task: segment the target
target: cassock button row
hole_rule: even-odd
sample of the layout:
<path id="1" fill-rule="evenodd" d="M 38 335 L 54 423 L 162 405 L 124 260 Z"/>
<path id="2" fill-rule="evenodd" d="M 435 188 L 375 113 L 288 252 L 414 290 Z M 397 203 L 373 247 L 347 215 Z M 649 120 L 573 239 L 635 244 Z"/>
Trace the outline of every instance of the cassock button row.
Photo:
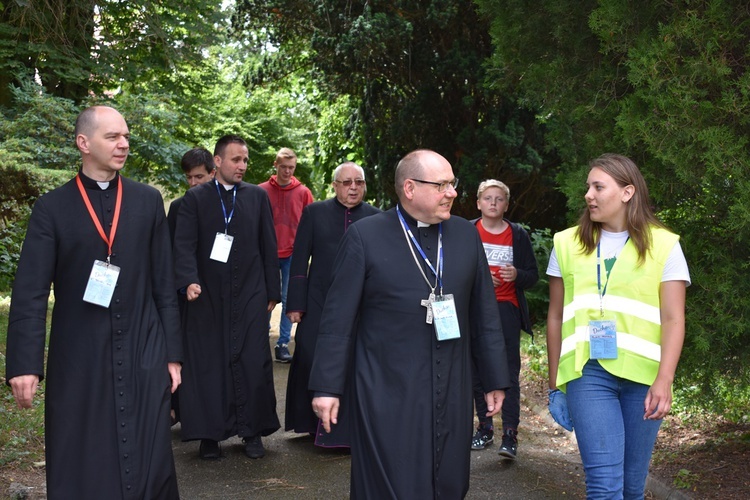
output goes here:
<path id="1" fill-rule="evenodd" d="M 436 359 L 436 364 L 441 364 L 441 360 L 439 358 L 437 361 Z"/>
<path id="2" fill-rule="evenodd" d="M 122 330 L 117 330 L 117 335 L 122 335 Z"/>
<path id="3" fill-rule="evenodd" d="M 123 391 L 120 391 L 119 394 L 121 397 L 125 394 L 124 393 Z"/>
<path id="4" fill-rule="evenodd" d="M 115 315 L 116 319 L 120 319 L 121 315 L 119 314 L 117 314 Z"/>
<path id="5" fill-rule="evenodd" d="M 128 474 L 129 474 L 130 470 L 131 469 L 125 469 L 125 473 Z"/>
<path id="6" fill-rule="evenodd" d="M 436 349 L 440 349 L 441 347 L 440 343 L 439 345 L 438 343 L 436 346 Z"/>
<path id="7" fill-rule="evenodd" d="M 437 379 L 441 379 L 441 374 L 437 374 Z"/>
<path id="8" fill-rule="evenodd" d="M 118 361 L 118 365 L 122 365 L 122 361 Z"/>
<path id="9" fill-rule="evenodd" d="M 128 455 L 127 453 L 123 455 L 124 460 L 125 459 L 128 459 L 129 457 L 129 453 Z"/>
<path id="10" fill-rule="evenodd" d="M 126 489 L 129 490 L 131 490 L 131 485 L 127 485 Z"/>
<path id="11" fill-rule="evenodd" d="M 126 407 L 120 407 L 120 411 L 123 412 L 124 412 L 125 408 Z"/>
<path id="12" fill-rule="evenodd" d="M 122 441 L 124 443 L 126 443 L 127 442 L 127 438 L 123 438 Z"/>
<path id="13" fill-rule="evenodd" d="M 121 348 L 121 345 L 118 345 L 117 348 L 117 350 L 121 350 L 122 346 Z"/>
<path id="14" fill-rule="evenodd" d="M 122 381 L 123 377 L 122 376 L 118 376 L 118 381 Z"/>
<path id="15" fill-rule="evenodd" d="M 442 391 L 439 389 L 437 390 L 437 394 L 441 394 Z"/>

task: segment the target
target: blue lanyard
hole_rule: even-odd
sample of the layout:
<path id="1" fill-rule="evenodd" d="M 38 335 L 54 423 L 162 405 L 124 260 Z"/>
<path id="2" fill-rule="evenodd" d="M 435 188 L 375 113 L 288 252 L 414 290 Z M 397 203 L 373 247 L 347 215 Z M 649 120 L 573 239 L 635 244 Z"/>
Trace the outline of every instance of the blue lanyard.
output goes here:
<path id="1" fill-rule="evenodd" d="M 611 275 L 612 270 L 611 268 L 603 288 L 602 290 L 601 275 L 601 260 L 600 249 L 601 243 L 600 240 L 597 244 L 597 285 L 600 302 L 600 312 L 603 318 L 604 315 L 603 310 L 603 298 L 606 293 L 607 286 Z M 623 246 L 623 250 L 629 240 L 629 236 L 628 236 Z"/>
<path id="2" fill-rule="evenodd" d="M 220 190 L 218 181 L 214 180 L 215 185 L 220 198 L 221 205 L 223 213 L 225 224 L 225 234 L 227 234 L 229 224 L 231 221 L 234 213 L 235 207 L 237 189 L 237 185 L 235 184 L 232 191 L 233 191 L 232 206 L 231 212 L 227 215 L 226 209 L 221 191 Z"/>
<path id="3" fill-rule="evenodd" d="M 419 243 L 414 236 L 407 224 L 401 213 L 399 206 L 397 204 L 396 209 L 400 221 L 405 232 L 410 238 L 412 242 L 431 271 L 436 278 L 436 286 L 440 286 L 440 293 L 442 296 L 442 279 L 444 260 L 442 250 L 442 223 L 438 223 L 438 248 L 437 257 L 438 269 L 436 272 L 435 268 L 427 257 Z"/>

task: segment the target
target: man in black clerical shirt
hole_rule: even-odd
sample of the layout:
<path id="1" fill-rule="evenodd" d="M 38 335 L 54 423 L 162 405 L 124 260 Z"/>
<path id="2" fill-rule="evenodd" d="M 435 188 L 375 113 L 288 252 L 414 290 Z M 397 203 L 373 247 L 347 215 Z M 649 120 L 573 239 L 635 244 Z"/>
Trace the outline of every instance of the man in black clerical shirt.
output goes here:
<path id="1" fill-rule="evenodd" d="M 338 423 L 340 400 L 349 382 L 353 385 L 351 448 L 352 457 L 351 498 L 464 498 L 469 487 L 470 451 L 466 444 L 472 435 L 472 358 L 476 359 L 483 388 L 487 390 L 488 416 L 501 410 L 504 393 L 509 384 L 501 326 L 485 253 L 475 227 L 468 221 L 450 214 L 458 183 L 448 160 L 433 151 L 420 150 L 407 154 L 396 167 L 395 185 L 399 201 L 394 209 L 362 219 L 348 229 L 341 242 L 332 271 L 332 282 L 325 302 L 308 389 L 315 393 L 312 405 L 327 432 Z"/>

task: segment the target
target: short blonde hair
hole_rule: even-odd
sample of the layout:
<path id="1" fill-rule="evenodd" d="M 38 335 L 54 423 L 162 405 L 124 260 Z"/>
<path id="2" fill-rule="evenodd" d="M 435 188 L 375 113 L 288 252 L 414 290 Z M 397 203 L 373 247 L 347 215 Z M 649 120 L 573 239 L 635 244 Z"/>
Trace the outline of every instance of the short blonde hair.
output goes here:
<path id="1" fill-rule="evenodd" d="M 480 198 L 484 191 L 485 191 L 489 188 L 494 187 L 500 188 L 505 194 L 508 199 L 510 198 L 510 191 L 507 185 L 500 181 L 493 179 L 489 179 L 480 183 L 477 193 L 477 198 Z"/>

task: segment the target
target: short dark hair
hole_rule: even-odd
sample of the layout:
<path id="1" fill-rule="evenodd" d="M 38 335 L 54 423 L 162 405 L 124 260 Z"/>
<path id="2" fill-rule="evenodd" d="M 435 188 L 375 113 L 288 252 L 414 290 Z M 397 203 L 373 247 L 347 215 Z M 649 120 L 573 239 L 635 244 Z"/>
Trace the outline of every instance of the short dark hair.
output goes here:
<path id="1" fill-rule="evenodd" d="M 214 170 L 215 166 L 213 160 L 213 155 L 206 149 L 202 147 L 194 147 L 186 152 L 181 159 L 181 167 L 184 172 L 187 173 L 194 168 L 203 165 L 209 174 Z"/>
<path id="2" fill-rule="evenodd" d="M 237 135 L 229 134 L 221 137 L 217 142 L 214 151 L 214 156 L 224 157 L 223 155 L 227 146 L 232 143 L 237 143 L 247 147 L 246 141 Z"/>

